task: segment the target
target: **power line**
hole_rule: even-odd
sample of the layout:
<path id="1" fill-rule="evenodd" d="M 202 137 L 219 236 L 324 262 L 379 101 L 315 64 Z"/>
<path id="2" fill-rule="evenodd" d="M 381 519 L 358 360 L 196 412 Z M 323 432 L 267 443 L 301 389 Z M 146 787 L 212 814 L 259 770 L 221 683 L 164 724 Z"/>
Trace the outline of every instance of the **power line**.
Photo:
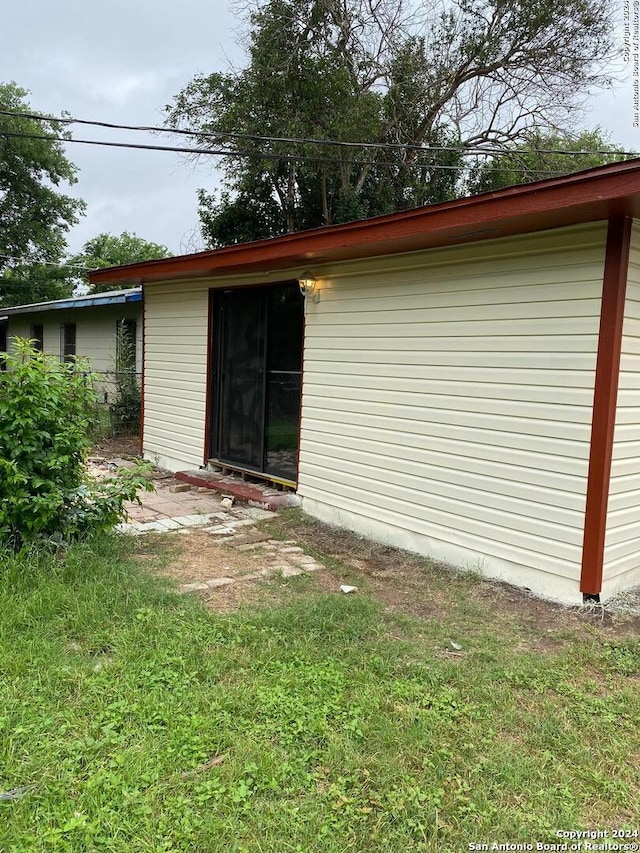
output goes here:
<path id="1" fill-rule="evenodd" d="M 0 115 L 65 124 L 74 124 L 138 132 L 165 133 L 190 137 L 217 139 L 223 138 L 260 142 L 292 144 L 308 144 L 349 148 L 385 149 L 409 151 L 415 151 L 425 154 L 433 152 L 459 153 L 485 156 L 502 155 L 510 153 L 525 154 L 554 154 L 580 156 L 586 156 L 595 154 L 622 157 L 638 157 L 638 152 L 628 151 L 592 150 L 576 151 L 565 149 L 529 149 L 483 148 L 479 146 L 428 146 L 406 143 L 355 142 L 301 137 L 278 137 L 236 133 L 224 131 L 196 131 L 144 125 L 131 125 L 68 117 L 58 117 L 46 116 L 34 113 L 0 110 Z"/>
<path id="2" fill-rule="evenodd" d="M 70 269 L 76 269 L 86 271 L 94 270 L 94 267 L 89 267 L 72 264 L 67 263 L 63 261 L 58 262 L 39 260 L 28 261 L 27 259 L 0 253 L 0 259 L 15 261 L 26 266 L 50 266 L 58 268 L 64 267 Z"/>
<path id="3" fill-rule="evenodd" d="M 60 142 L 140 150 L 160 151 L 190 154 L 234 157 L 239 158 L 264 159 L 289 162 L 308 162 L 338 164 L 350 163 L 356 165 L 378 165 L 397 166 L 397 163 L 368 160 L 346 160 L 338 158 L 317 157 L 306 155 L 287 155 L 268 152 L 248 151 L 242 152 L 223 149 L 191 148 L 134 143 L 115 142 L 51 136 L 40 134 L 19 133 L 10 131 L 0 130 L 0 136 L 7 138 L 19 138 Z M 433 168 L 458 169 L 454 166 L 433 166 Z"/>
<path id="4" fill-rule="evenodd" d="M 41 134 L 22 133 L 0 130 L 0 137 L 39 140 L 53 142 L 70 143 L 126 149 L 157 151 L 199 155 L 222 156 L 235 158 L 266 159 L 277 161 L 300 163 L 308 162 L 344 165 L 346 164 L 362 166 L 387 166 L 395 168 L 402 164 L 387 161 L 369 160 L 346 160 L 338 158 L 327 158 L 304 155 L 287 155 L 268 152 L 247 151 L 245 152 L 203 148 L 187 148 L 175 146 L 165 146 L 137 143 L 112 142 L 108 141 L 58 137 Z M 546 170 L 516 167 L 506 167 L 486 166 L 482 168 L 487 171 L 555 176 L 563 173 L 562 170 Z M 459 171 L 461 166 L 427 163 L 418 164 L 429 170 L 444 170 Z M 429 153 L 427 149 L 423 153 Z"/>

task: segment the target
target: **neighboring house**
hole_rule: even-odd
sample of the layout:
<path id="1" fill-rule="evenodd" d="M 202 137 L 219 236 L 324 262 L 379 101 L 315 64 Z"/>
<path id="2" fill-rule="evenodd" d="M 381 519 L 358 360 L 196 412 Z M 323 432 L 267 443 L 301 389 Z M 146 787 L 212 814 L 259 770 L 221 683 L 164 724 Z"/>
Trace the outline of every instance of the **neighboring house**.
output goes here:
<path id="1" fill-rule="evenodd" d="M 621 588 L 640 583 L 640 221 L 640 160 L 636 160 L 396 214 L 207 252 L 91 273 L 91 281 L 143 282 L 145 309 L 144 452 L 174 471 L 216 462 L 295 484 L 306 513 L 364 535 L 514 583 L 556 600 L 579 603 L 584 595 L 609 597 Z"/>
<path id="2" fill-rule="evenodd" d="M 142 294 L 140 286 L 129 289 L 75 297 L 27 305 L 0 308 L 0 351 L 11 350 L 11 337 L 31 338 L 38 349 L 67 360 L 75 356 L 87 357 L 98 379 L 97 386 L 99 400 L 106 403 L 112 402 L 116 364 L 116 354 L 119 326 L 127 338 L 129 348 L 135 362 L 135 370 L 139 377 L 142 369 Z"/>

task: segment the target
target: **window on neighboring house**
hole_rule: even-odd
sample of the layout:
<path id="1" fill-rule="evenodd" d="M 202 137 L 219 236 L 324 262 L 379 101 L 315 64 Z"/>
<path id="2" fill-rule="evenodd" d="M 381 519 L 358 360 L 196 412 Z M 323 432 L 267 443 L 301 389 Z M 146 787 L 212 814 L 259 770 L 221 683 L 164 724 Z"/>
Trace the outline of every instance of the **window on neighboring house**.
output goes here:
<path id="1" fill-rule="evenodd" d="M 117 322 L 116 369 L 118 373 L 135 373 L 136 367 L 136 346 L 137 324 L 135 319 L 123 319 Z"/>
<path id="2" fill-rule="evenodd" d="M 36 324 L 30 326 L 30 333 L 29 337 L 33 342 L 34 349 L 40 352 L 43 352 L 44 328 L 42 324 Z"/>
<path id="3" fill-rule="evenodd" d="M 7 325 L 0 323 L 0 353 L 6 352 L 7 348 Z M 6 363 L 5 359 L 0 359 L 0 370 L 6 370 Z"/>
<path id="4" fill-rule="evenodd" d="M 76 354 L 76 323 L 66 323 L 61 325 L 61 333 L 60 356 L 64 362 L 71 362 Z"/>

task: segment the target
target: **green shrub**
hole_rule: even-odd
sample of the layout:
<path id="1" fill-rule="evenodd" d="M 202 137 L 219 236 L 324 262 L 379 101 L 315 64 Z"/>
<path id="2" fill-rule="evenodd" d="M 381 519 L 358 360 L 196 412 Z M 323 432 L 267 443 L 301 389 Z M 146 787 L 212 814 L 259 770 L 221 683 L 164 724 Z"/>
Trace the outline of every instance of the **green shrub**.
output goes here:
<path id="1" fill-rule="evenodd" d="M 141 393 L 135 377 L 124 377 L 118 376 L 116 384 L 117 388 L 115 401 L 110 405 L 109 410 L 111 432 L 114 436 L 135 434 L 140 428 Z"/>
<path id="2" fill-rule="evenodd" d="M 0 542 L 17 550 L 24 544 L 41 539 L 68 540 L 91 530 L 110 527 L 124 516 L 124 502 L 135 498 L 139 487 L 152 488 L 139 469 L 98 483 L 87 477 L 84 461 L 90 445 L 90 428 L 95 396 L 87 364 L 80 359 L 65 363 L 52 356 L 35 351 L 29 341 L 16 338 L 14 342 L 15 355 L 0 354 L 0 389 Z"/>
<path id="3" fill-rule="evenodd" d="M 115 380 L 115 398 L 109 409 L 111 432 L 113 436 L 133 434 L 140 429 L 141 401 L 141 393 L 135 371 L 135 340 L 128 331 L 126 325 L 122 321 L 118 327 L 116 339 Z"/>

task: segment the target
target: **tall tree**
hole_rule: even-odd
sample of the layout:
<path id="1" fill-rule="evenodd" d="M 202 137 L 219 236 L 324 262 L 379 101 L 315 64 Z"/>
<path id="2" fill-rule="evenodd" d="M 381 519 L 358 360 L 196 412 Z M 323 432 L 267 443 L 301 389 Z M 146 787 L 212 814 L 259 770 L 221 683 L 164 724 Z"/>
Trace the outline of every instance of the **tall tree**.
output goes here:
<path id="1" fill-rule="evenodd" d="M 68 263 L 76 268 L 95 269 L 129 264 L 169 257 L 172 253 L 166 246 L 157 244 L 125 231 L 118 235 L 102 233 L 86 242 L 83 247 L 81 252 L 69 258 Z M 94 286 L 91 292 L 105 292 L 110 290 L 115 286 L 109 283 Z"/>
<path id="2" fill-rule="evenodd" d="M 6 269 L 0 279 L 0 306 L 7 306 L 37 303 L 70 297 L 77 282 L 74 270 L 61 264 L 52 264 L 16 264 Z"/>
<path id="3" fill-rule="evenodd" d="M 479 193 L 517 184 L 521 184 L 604 165 L 629 158 L 620 147 L 612 144 L 601 128 L 574 136 L 557 133 L 533 135 L 520 145 L 508 147 L 504 152 L 476 164 L 469 169 L 466 180 L 467 190 L 472 193 Z"/>
<path id="4" fill-rule="evenodd" d="M 223 160 L 223 191 L 199 194 L 203 234 L 215 245 L 343 221 L 435 201 L 454 195 L 468 149 L 512 147 L 536 133 L 552 132 L 574 117 L 580 99 L 593 88 L 611 83 L 603 70 L 613 52 L 613 11 L 608 0 L 448 0 L 424 14 L 395 0 L 266 0 L 253 8 L 248 17 L 248 63 L 240 72 L 196 76 L 165 109 L 167 127 L 197 132 L 199 144 L 241 155 Z M 376 143 L 384 147 L 339 146 L 285 141 L 293 138 Z"/>
<path id="5" fill-rule="evenodd" d="M 62 283 L 57 273 L 53 274 L 50 289 L 47 280 L 48 265 L 59 262 L 66 247 L 66 233 L 84 210 L 84 203 L 61 192 L 59 188 L 62 184 L 73 185 L 76 181 L 76 169 L 65 156 L 64 145 L 58 138 L 65 135 L 53 120 L 28 119 L 6 113 L 33 112 L 25 98 L 28 93 L 13 83 L 0 84 L 0 304 L 6 305 L 56 297 L 71 291 L 72 285 Z M 25 138 L 33 135 L 46 137 L 42 139 Z"/>

